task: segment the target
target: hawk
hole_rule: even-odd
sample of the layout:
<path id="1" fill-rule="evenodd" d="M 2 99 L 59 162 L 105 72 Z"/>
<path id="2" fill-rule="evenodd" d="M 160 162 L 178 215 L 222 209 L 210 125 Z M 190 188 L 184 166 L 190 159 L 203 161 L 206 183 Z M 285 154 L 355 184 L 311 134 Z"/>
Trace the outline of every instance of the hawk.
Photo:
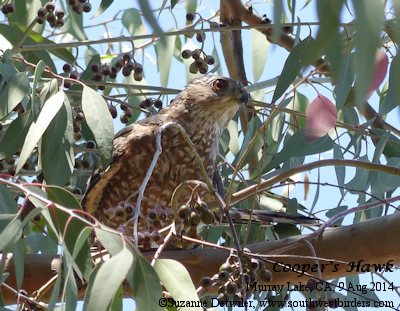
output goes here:
<path id="1" fill-rule="evenodd" d="M 200 189 L 193 184 L 182 188 L 175 204 L 171 203 L 175 190 L 183 183 L 190 180 L 206 181 L 196 160 L 196 156 L 192 149 L 194 147 L 203 164 L 207 177 L 211 180 L 216 173 L 216 166 L 219 147 L 219 138 L 229 122 L 234 116 L 240 106 L 248 103 L 249 95 L 243 85 L 239 82 L 225 77 L 208 75 L 191 81 L 183 91 L 178 94 L 168 107 L 155 114 L 122 129 L 114 138 L 112 160 L 108 167 L 98 167 L 89 182 L 87 190 L 82 202 L 84 209 L 95 216 L 99 221 L 130 235 L 134 232 L 134 215 L 137 219 L 138 245 L 144 248 L 149 248 L 153 242 L 160 244 L 163 240 L 158 231 L 174 222 L 182 225 L 181 233 L 196 236 L 196 229 L 200 222 L 209 223 L 218 222 L 222 219 L 217 211 L 209 212 L 206 202 L 213 200 L 213 195 L 204 188 Z M 157 151 L 157 134 L 161 139 L 161 152 L 154 166 L 150 169 L 154 156 Z M 182 133 L 182 128 L 190 139 L 192 147 Z M 140 211 L 136 211 L 136 206 L 140 196 Z M 235 219 L 238 215 L 238 210 L 235 210 Z M 141 185 L 144 190 L 140 195 Z M 147 177 L 147 184 L 143 184 Z"/>

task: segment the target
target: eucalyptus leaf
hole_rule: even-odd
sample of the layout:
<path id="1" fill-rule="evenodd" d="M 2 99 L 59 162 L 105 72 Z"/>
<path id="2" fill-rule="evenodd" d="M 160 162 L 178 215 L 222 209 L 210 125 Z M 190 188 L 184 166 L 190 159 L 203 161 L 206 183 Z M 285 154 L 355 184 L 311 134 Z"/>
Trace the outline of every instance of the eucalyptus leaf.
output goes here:
<path id="1" fill-rule="evenodd" d="M 108 164 L 112 154 L 112 143 L 114 135 L 113 130 L 113 121 L 108 109 L 108 105 L 101 95 L 92 89 L 84 85 L 82 95 L 82 109 L 85 115 L 86 121 L 95 138 L 103 165 Z"/>
<path id="2" fill-rule="evenodd" d="M 39 140 L 59 110 L 62 106 L 64 99 L 65 95 L 63 91 L 60 91 L 54 95 L 47 100 L 44 105 L 38 117 L 37 121 L 32 123 L 26 136 L 19 160 L 17 164 L 16 171 L 18 172 L 22 167 L 25 163 L 31 154 Z"/>
<path id="3" fill-rule="evenodd" d="M 174 260 L 168 259 L 158 259 L 156 262 L 154 267 L 161 281 L 164 286 L 171 294 L 174 299 L 178 301 L 188 301 L 193 302 L 200 301 L 190 276 L 185 267 L 180 263 Z M 200 307 L 182 307 L 181 310 L 194 311 L 200 311 L 204 310 Z"/>
<path id="4" fill-rule="evenodd" d="M 89 310 L 95 310 L 99 311 L 103 310 L 107 310 L 120 285 L 125 278 L 133 262 L 133 255 L 128 249 L 124 248 L 118 253 L 102 264 L 95 275 L 93 282 L 87 291 L 85 298 L 84 309 Z"/>

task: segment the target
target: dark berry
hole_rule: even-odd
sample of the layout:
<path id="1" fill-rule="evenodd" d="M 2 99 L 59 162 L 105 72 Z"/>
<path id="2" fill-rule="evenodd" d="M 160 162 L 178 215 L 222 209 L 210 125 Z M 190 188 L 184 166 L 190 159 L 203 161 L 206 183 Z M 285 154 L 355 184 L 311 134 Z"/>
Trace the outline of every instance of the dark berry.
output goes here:
<path id="1" fill-rule="evenodd" d="M 111 79 L 115 79 L 117 75 L 116 74 L 116 73 L 111 72 L 109 76 Z"/>
<path id="2" fill-rule="evenodd" d="M 195 62 L 194 62 L 190 64 L 189 68 L 189 72 L 193 74 L 199 73 L 198 72 L 198 68 L 195 64 Z"/>
<path id="3" fill-rule="evenodd" d="M 117 110 L 115 107 L 116 106 L 110 105 L 108 107 L 110 113 L 113 119 L 114 117 L 114 120 L 117 116 L 118 115 Z"/>
<path id="4" fill-rule="evenodd" d="M 160 99 L 156 99 L 154 102 L 154 107 L 158 109 L 161 109 L 162 108 L 162 104 L 163 104 L 161 100 Z"/>
<path id="5" fill-rule="evenodd" d="M 64 17 L 65 15 L 64 11 L 62 10 L 56 10 L 55 13 L 56 17 L 60 19 Z"/>
<path id="6" fill-rule="evenodd" d="M 267 270 L 262 270 L 259 272 L 259 276 L 262 281 L 268 283 L 269 281 L 270 283 L 272 279 L 272 275 L 271 271 Z"/>
<path id="7" fill-rule="evenodd" d="M 70 73 L 70 78 L 73 79 L 78 79 L 79 77 L 79 73 L 75 70 Z"/>
<path id="8" fill-rule="evenodd" d="M 199 42 L 203 42 L 205 39 L 205 33 L 200 32 L 202 33 L 197 33 L 196 36 L 196 40 Z"/>
<path id="9" fill-rule="evenodd" d="M 142 73 L 143 71 L 143 66 L 139 63 L 135 62 L 134 65 L 133 69 L 135 73 Z"/>
<path id="10" fill-rule="evenodd" d="M 207 289 L 211 287 L 213 283 L 212 279 L 210 277 L 206 276 L 201 279 L 200 284 L 203 288 Z"/>
<path id="11" fill-rule="evenodd" d="M 115 67 L 119 69 L 121 69 L 125 64 L 124 60 L 122 59 L 118 59 L 115 63 Z"/>
<path id="12" fill-rule="evenodd" d="M 93 63 L 91 66 L 91 71 L 94 72 L 99 72 L 100 70 L 100 64 L 96 63 Z"/>
<path id="13" fill-rule="evenodd" d="M 103 75 L 99 73 L 98 73 L 94 75 L 92 79 L 92 80 L 100 82 L 98 81 L 102 81 L 103 77 Z"/>
<path id="14" fill-rule="evenodd" d="M 192 58 L 195 59 L 195 60 L 200 58 L 201 52 L 199 49 L 197 49 L 191 52 L 191 54 Z"/>
<path id="15" fill-rule="evenodd" d="M 218 280 L 223 283 L 227 282 L 229 279 L 230 274 L 229 273 L 227 270 L 221 270 L 218 275 Z"/>
<path id="16" fill-rule="evenodd" d="M 45 9 L 44 8 L 40 8 L 37 13 L 37 16 L 42 19 L 46 17 L 47 13 Z"/>
<path id="17" fill-rule="evenodd" d="M 187 219 L 185 218 L 189 217 L 190 213 L 190 208 L 188 206 L 184 205 L 183 205 L 179 208 L 178 212 L 178 216 L 182 219 Z"/>
<path id="18" fill-rule="evenodd" d="M 207 64 L 212 65 L 215 63 L 215 58 L 213 56 L 209 55 L 207 55 L 204 60 Z"/>
<path id="19" fill-rule="evenodd" d="M 76 0 L 68 0 L 69 5 L 73 6 L 74 5 L 76 4 Z"/>
<path id="20" fill-rule="evenodd" d="M 141 81 L 143 78 L 143 73 L 134 72 L 134 80 L 137 81 Z"/>
<path id="21" fill-rule="evenodd" d="M 65 73 L 69 73 L 72 69 L 70 64 L 66 63 L 67 64 L 64 64 L 62 68 Z"/>
<path id="22" fill-rule="evenodd" d="M 205 64 L 203 59 L 199 58 L 198 60 L 197 58 L 194 62 L 195 66 L 199 69 L 203 67 Z"/>
<path id="23" fill-rule="evenodd" d="M 131 69 L 126 66 L 124 68 L 123 66 L 122 73 L 125 77 L 131 76 L 130 75 L 132 71 Z"/>
<path id="24" fill-rule="evenodd" d="M 183 50 L 181 54 L 182 58 L 186 59 L 190 58 L 192 54 L 190 50 L 186 49 L 187 50 Z"/>
<path id="25" fill-rule="evenodd" d="M 190 225 L 195 226 L 199 225 L 200 221 L 201 220 L 199 215 L 194 211 L 192 211 L 190 215 L 190 217 L 189 221 Z"/>
<path id="26" fill-rule="evenodd" d="M 200 68 L 199 67 L 199 72 L 202 74 L 206 74 L 208 71 L 208 66 L 209 65 L 205 64 Z"/>
<path id="27" fill-rule="evenodd" d="M 40 18 L 36 18 L 38 19 L 36 20 L 38 24 L 43 24 L 44 23 L 44 19 Z"/>
<path id="28" fill-rule="evenodd" d="M 186 20 L 189 21 L 193 21 L 195 17 L 196 16 L 192 13 L 187 13 L 186 16 Z"/>
<path id="29" fill-rule="evenodd" d="M 233 282 L 229 282 L 226 287 L 226 292 L 229 294 L 234 294 L 238 292 L 239 288 L 237 283 L 232 281 Z"/>
<path id="30" fill-rule="evenodd" d="M 131 54 L 130 53 L 126 53 L 123 55 L 123 59 L 125 62 L 129 62 L 131 59 Z"/>
<path id="31" fill-rule="evenodd" d="M 10 3 L 6 5 L 6 7 L 7 13 L 13 13 L 15 11 L 15 7 L 14 3 Z"/>
<path id="32" fill-rule="evenodd" d="M 83 113 L 83 111 L 82 113 L 81 111 L 77 113 L 75 117 L 75 120 L 78 122 L 83 122 L 85 121 L 85 117 Z"/>
<path id="33" fill-rule="evenodd" d="M 120 117 L 120 119 L 121 123 L 125 124 L 129 122 L 129 118 L 124 114 L 123 113 Z"/>
<path id="34" fill-rule="evenodd" d="M 79 2 L 79 3 L 83 4 L 87 2 L 87 0 L 78 0 Z"/>
<path id="35" fill-rule="evenodd" d="M 213 223 L 215 219 L 214 218 L 214 214 L 211 212 L 207 210 L 205 211 L 201 214 L 201 219 L 204 224 L 209 224 Z"/>
<path id="36" fill-rule="evenodd" d="M 90 3 L 85 3 L 82 8 L 83 8 L 83 11 L 87 13 L 91 11 L 92 7 Z"/>
<path id="37" fill-rule="evenodd" d="M 45 10 L 46 8 L 47 12 L 51 13 L 54 12 L 55 8 L 54 4 L 50 2 L 49 2 L 45 5 Z"/>
<path id="38" fill-rule="evenodd" d="M 64 80 L 64 86 L 67 90 L 68 89 L 73 85 L 68 81 Z"/>
<path id="39" fill-rule="evenodd" d="M 6 15 L 7 13 L 8 15 L 8 12 L 6 6 L 7 5 L 3 5 L 1 9 L 2 13 Z"/>
<path id="40" fill-rule="evenodd" d="M 153 100 L 150 98 L 146 98 L 144 101 L 144 106 L 147 108 L 151 107 L 152 105 L 153 107 Z"/>
<path id="41" fill-rule="evenodd" d="M 82 14 L 83 10 L 82 6 L 78 4 L 74 5 L 73 4 L 72 9 L 73 11 L 78 14 Z"/>
<path id="42" fill-rule="evenodd" d="M 86 148 L 91 149 L 97 148 L 96 147 L 96 143 L 94 141 L 90 140 L 86 142 Z"/>
<path id="43" fill-rule="evenodd" d="M 105 65 L 102 66 L 102 71 L 101 69 L 102 74 L 106 76 L 110 75 L 111 71 L 111 70 L 110 66 L 105 64 Z"/>
<path id="44" fill-rule="evenodd" d="M 132 117 L 132 113 L 131 109 L 128 108 L 128 109 L 124 111 L 125 115 L 129 118 Z"/>
<path id="45" fill-rule="evenodd" d="M 56 22 L 56 18 L 54 14 L 50 13 L 47 15 L 47 21 L 52 24 L 54 24 Z"/>
<path id="46" fill-rule="evenodd" d="M 62 19 L 58 19 L 56 22 L 56 27 L 60 28 L 64 26 L 64 20 Z"/>

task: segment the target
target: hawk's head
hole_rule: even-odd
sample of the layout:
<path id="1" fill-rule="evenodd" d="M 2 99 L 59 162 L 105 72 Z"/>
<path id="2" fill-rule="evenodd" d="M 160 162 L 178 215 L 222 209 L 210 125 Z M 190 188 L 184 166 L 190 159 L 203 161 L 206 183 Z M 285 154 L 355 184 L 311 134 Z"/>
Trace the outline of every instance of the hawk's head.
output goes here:
<path id="1" fill-rule="evenodd" d="M 243 85 L 238 81 L 220 76 L 208 75 L 190 81 L 186 88 L 180 93 L 172 103 L 171 106 L 177 105 L 181 110 L 184 103 L 184 110 L 191 115 L 192 119 L 201 121 L 208 123 L 212 123 L 221 128 L 225 128 L 227 124 L 233 117 L 241 105 L 248 103 L 249 95 Z"/>

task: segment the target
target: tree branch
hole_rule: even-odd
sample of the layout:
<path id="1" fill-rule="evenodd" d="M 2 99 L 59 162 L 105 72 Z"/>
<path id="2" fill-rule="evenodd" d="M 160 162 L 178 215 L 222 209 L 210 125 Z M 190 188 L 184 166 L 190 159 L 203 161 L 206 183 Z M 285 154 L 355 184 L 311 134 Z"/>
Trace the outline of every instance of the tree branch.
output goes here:
<path id="1" fill-rule="evenodd" d="M 362 272 L 354 270 L 349 271 L 349 262 L 357 263 L 362 260 L 361 265 L 368 264 L 385 264 L 390 261 L 390 264 L 396 265 L 400 264 L 400 249 L 398 245 L 398 236 L 400 236 L 400 212 L 392 215 L 377 218 L 353 225 L 327 230 L 317 238 L 310 241 L 318 258 L 325 258 L 332 261 L 319 260 L 320 264 L 326 264 L 321 273 L 324 280 L 332 279 Z M 292 266 L 296 264 L 306 268 L 316 264 L 309 245 L 299 242 L 292 249 L 281 254 L 279 250 L 287 245 L 304 238 L 304 236 L 297 236 L 281 240 L 261 242 L 247 246 L 254 254 L 264 254 L 269 261 L 265 267 L 272 271 L 273 278 L 270 284 L 285 285 L 289 282 L 295 284 L 299 282 L 306 283 L 310 276 L 292 271 L 282 272 L 282 266 L 277 264 L 274 270 L 274 263 L 278 262 Z M 225 250 L 212 248 L 177 250 L 164 250 L 160 257 L 174 259 L 185 265 L 189 272 L 195 285 L 198 285 L 202 277 L 216 273 L 221 265 L 229 255 Z M 53 255 L 25 255 L 25 275 L 22 288 L 30 295 L 44 284 L 59 271 L 60 259 Z M 5 282 L 16 289 L 15 275 L 12 257 L 6 261 L 5 272 L 11 273 Z M 16 295 L 3 287 L 4 300 L 6 304 L 16 303 Z M 154 256 L 155 250 L 143 252 L 144 256 L 150 260 Z M 319 272 L 309 272 L 312 276 L 319 279 Z M 83 299 L 84 291 L 79 291 L 79 297 Z M 210 293 L 215 293 L 217 289 L 213 288 Z M 337 272 L 334 268 L 335 263 L 337 264 Z"/>

